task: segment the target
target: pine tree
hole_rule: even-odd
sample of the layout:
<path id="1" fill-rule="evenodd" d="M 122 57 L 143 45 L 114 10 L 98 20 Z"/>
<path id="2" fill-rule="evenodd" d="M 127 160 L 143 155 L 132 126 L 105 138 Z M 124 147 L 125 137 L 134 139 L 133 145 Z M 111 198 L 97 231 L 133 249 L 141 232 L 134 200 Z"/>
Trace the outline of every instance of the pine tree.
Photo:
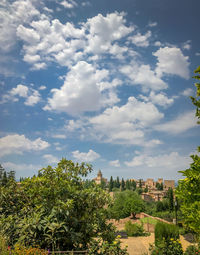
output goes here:
<path id="1" fill-rule="evenodd" d="M 130 182 L 127 178 L 126 183 L 126 190 L 130 190 Z"/>
<path id="2" fill-rule="evenodd" d="M 2 185 L 5 186 L 7 184 L 8 180 L 6 171 L 4 171 L 2 179 Z"/>

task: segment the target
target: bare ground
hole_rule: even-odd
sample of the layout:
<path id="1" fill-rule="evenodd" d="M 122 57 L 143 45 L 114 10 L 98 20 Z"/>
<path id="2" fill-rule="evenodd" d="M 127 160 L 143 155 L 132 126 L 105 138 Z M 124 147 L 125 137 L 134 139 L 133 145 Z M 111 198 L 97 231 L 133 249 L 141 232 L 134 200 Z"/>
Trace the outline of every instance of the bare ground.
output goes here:
<path id="1" fill-rule="evenodd" d="M 145 225 L 147 226 L 144 225 L 146 231 L 149 230 L 152 232 L 150 236 L 142 237 L 130 237 L 126 239 L 121 239 L 121 245 L 124 249 L 125 246 L 129 246 L 127 248 L 129 255 L 139 255 L 150 254 L 148 253 L 149 247 L 149 245 L 154 243 L 154 227 L 149 225 L 150 226 Z M 126 222 L 130 220 L 134 223 L 134 222 L 138 222 L 140 220 L 132 220 L 129 216 L 128 218 L 122 219 L 119 221 L 111 220 L 111 221 L 116 227 L 119 231 L 124 229 L 124 226 Z M 191 243 L 186 240 L 185 240 L 183 236 L 180 236 L 180 240 L 184 251 L 190 244 L 191 246 Z"/>

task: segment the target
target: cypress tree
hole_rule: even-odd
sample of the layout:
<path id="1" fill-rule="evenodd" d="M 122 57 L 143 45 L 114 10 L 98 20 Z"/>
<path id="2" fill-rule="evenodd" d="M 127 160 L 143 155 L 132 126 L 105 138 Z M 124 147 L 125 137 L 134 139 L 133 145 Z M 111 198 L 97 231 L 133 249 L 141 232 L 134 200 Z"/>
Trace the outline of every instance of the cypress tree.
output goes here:
<path id="1" fill-rule="evenodd" d="M 121 191 L 124 191 L 125 189 L 125 183 L 123 178 L 122 177 L 121 186 Z"/>
<path id="2" fill-rule="evenodd" d="M 113 184 L 113 177 L 111 175 L 109 185 L 109 192 L 112 192 L 114 182 Z"/>

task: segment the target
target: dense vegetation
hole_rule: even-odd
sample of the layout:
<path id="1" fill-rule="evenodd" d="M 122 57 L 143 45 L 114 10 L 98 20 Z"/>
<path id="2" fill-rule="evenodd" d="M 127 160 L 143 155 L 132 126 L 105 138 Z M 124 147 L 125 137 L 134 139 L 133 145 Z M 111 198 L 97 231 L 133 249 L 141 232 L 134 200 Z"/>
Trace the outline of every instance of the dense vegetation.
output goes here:
<path id="1" fill-rule="evenodd" d="M 18 185 L 12 177 L 6 184 L 0 186 L 0 231 L 6 237 L 8 244 L 12 246 L 18 243 L 23 244 L 28 247 L 37 245 L 41 248 L 53 250 L 83 250 L 91 248 L 94 239 L 99 238 L 102 246 L 105 241 L 113 247 L 113 241 L 115 241 L 115 235 L 113 226 L 106 223 L 108 216 L 105 206 L 110 203 L 110 198 L 107 192 L 103 191 L 99 186 L 93 183 L 86 185 L 82 178 L 86 176 L 92 169 L 90 165 L 84 164 L 77 164 L 63 158 L 55 169 L 50 166 L 39 171 L 38 175 L 31 178 L 27 178 Z M 119 254 L 126 254 L 125 251 L 119 250 Z M 96 249 L 100 248 L 95 245 Z"/>

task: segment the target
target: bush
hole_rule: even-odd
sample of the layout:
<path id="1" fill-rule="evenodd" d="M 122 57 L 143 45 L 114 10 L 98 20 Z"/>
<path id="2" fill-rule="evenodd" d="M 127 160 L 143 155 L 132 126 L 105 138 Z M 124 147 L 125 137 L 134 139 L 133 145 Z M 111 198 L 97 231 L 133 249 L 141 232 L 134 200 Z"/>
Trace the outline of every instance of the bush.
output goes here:
<path id="1" fill-rule="evenodd" d="M 200 253 L 200 248 L 198 248 L 198 247 L 194 245 L 189 245 L 191 246 L 188 246 L 184 254 L 185 255 L 192 255 L 196 254 L 199 255 Z"/>
<path id="2" fill-rule="evenodd" d="M 167 224 L 162 222 L 158 222 L 155 227 L 155 243 L 157 247 L 158 243 L 163 241 L 163 238 L 166 241 L 168 241 L 173 238 L 175 240 L 179 239 L 179 230 L 177 226 L 171 224 Z"/>
<path id="3" fill-rule="evenodd" d="M 169 241 L 164 240 L 160 242 L 159 243 L 159 244 L 155 246 L 151 246 L 150 249 L 150 254 L 153 255 L 183 255 L 183 251 L 182 246 L 179 240 L 175 240 L 172 238 L 168 240 Z"/>
<path id="4" fill-rule="evenodd" d="M 129 222 L 126 222 L 125 227 L 125 231 L 126 231 L 128 236 L 143 236 L 147 235 L 147 234 L 144 229 L 142 224 L 138 224 L 136 223 L 132 224 L 131 221 L 127 221 Z"/>

